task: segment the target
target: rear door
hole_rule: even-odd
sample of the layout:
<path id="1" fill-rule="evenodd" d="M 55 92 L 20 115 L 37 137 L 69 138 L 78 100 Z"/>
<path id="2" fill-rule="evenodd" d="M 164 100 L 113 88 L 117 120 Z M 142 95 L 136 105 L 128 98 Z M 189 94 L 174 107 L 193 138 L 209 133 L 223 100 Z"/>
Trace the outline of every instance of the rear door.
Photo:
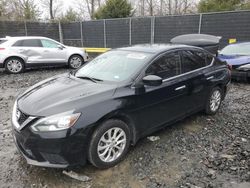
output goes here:
<path id="1" fill-rule="evenodd" d="M 67 62 L 67 57 L 66 48 L 59 48 L 59 46 L 60 44 L 48 39 L 41 39 L 41 43 L 43 47 L 43 52 L 42 57 L 43 55 L 44 62 L 51 64 L 62 64 Z"/>
<path id="2" fill-rule="evenodd" d="M 17 54 L 21 54 L 22 56 L 27 58 L 27 62 L 26 60 L 27 65 L 32 64 L 38 64 L 42 62 L 42 52 L 43 50 L 42 45 L 39 39 L 22 39 L 24 40 L 19 40 L 12 45 L 11 50 L 12 51 Z"/>
<path id="3" fill-rule="evenodd" d="M 183 83 L 185 86 L 187 90 L 187 94 L 188 94 L 186 103 L 185 108 L 186 114 L 190 114 L 200 110 L 204 108 L 206 101 L 207 94 L 209 91 L 209 87 L 207 83 L 207 79 L 210 79 L 208 75 L 206 75 L 210 72 L 208 71 L 213 67 L 208 64 L 211 64 L 207 60 L 207 56 L 206 52 L 203 51 L 198 49 L 193 49 L 188 50 L 183 50 L 181 53 L 182 58 L 181 63 L 181 71 Z"/>

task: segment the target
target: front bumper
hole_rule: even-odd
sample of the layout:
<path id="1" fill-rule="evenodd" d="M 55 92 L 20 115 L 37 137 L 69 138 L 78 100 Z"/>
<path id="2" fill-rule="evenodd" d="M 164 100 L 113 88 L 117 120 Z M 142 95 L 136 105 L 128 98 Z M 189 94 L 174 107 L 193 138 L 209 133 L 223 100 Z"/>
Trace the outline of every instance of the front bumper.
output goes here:
<path id="1" fill-rule="evenodd" d="M 60 131 L 52 133 L 40 133 L 36 134 L 31 131 L 29 127 L 24 128 L 20 131 L 16 130 L 13 126 L 13 135 L 15 143 L 19 151 L 23 155 L 27 162 L 29 164 L 37 166 L 56 168 L 66 168 L 79 165 L 84 165 L 86 162 L 87 144 L 86 135 L 81 133 L 81 131 L 75 131 L 75 134 L 69 133 L 73 130 L 68 130 Z"/>

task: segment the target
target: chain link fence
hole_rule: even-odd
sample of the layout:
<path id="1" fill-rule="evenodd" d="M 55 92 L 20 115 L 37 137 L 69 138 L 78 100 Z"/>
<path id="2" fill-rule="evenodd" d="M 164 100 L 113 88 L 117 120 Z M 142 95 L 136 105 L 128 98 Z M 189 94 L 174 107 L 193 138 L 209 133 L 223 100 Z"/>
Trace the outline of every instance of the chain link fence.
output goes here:
<path id="1" fill-rule="evenodd" d="M 170 39 L 178 35 L 194 33 L 199 33 L 210 34 L 223 37 L 221 43 L 221 47 L 225 46 L 230 38 L 235 38 L 239 41 L 250 41 L 250 11 L 239 11 L 235 12 L 230 12 L 210 13 L 190 15 L 153 17 L 138 17 L 132 18 L 112 19 L 77 22 L 68 23 L 52 22 L 37 22 L 27 21 L 23 22 L 7 21 L 0 21 L 0 37 L 11 36 L 45 36 L 59 41 L 67 45 L 82 47 L 105 47 L 112 48 L 144 43 L 168 43 Z"/>

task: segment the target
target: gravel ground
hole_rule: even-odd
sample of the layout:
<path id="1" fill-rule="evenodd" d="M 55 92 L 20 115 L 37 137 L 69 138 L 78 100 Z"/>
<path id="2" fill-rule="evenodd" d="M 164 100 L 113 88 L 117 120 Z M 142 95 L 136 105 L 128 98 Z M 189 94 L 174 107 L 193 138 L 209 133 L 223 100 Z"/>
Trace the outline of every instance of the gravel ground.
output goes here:
<path id="1" fill-rule="evenodd" d="M 0 173 L 0 187 L 41 187 L 45 188 L 56 187 L 91 187 L 95 188 L 104 187 L 138 188 L 143 187 L 167 187 L 197 188 L 202 187 L 215 188 L 219 187 L 226 188 L 250 188 L 250 91 L 250 84 L 236 83 L 231 84 L 231 88 L 218 114 L 214 116 L 207 116 L 201 113 L 195 115 L 152 135 L 161 138 L 153 142 L 146 138 L 140 140 L 136 146 L 131 148 L 125 160 L 115 167 L 107 170 L 99 170 L 89 165 L 73 170 L 80 175 L 85 175 L 93 179 L 87 182 L 83 182 L 73 179 L 62 173 L 62 170 L 41 168 L 27 165 L 25 161 L 20 155 L 14 145 L 11 133 L 11 122 L 10 117 L 14 100 L 18 93 L 21 92 L 37 82 L 51 76 L 69 71 L 63 68 L 61 69 L 52 69 L 32 70 L 22 74 L 16 75 L 9 75 L 5 73 L 0 69 Z"/>

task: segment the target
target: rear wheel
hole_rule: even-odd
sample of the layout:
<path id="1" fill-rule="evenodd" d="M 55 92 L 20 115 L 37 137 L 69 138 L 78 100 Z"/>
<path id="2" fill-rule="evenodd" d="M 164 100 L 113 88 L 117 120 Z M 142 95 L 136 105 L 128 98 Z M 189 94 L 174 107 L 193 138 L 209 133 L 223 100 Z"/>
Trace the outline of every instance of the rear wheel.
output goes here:
<path id="1" fill-rule="evenodd" d="M 23 72 L 25 67 L 24 68 L 24 63 L 22 59 L 15 57 L 10 57 L 12 58 L 8 58 L 5 62 L 5 69 L 8 73 L 17 74 Z"/>
<path id="2" fill-rule="evenodd" d="M 81 66 L 84 62 L 83 58 L 79 55 L 72 55 L 69 59 L 68 63 L 70 68 L 73 69 L 78 69 L 80 66 L 81 68 Z"/>
<path id="3" fill-rule="evenodd" d="M 218 87 L 216 87 L 212 89 L 208 98 L 206 105 L 206 110 L 205 108 L 206 114 L 212 115 L 216 114 L 219 109 L 220 106 L 222 101 L 223 95 L 222 89 Z"/>
<path id="4" fill-rule="evenodd" d="M 92 138 L 89 145 L 88 158 L 91 163 L 95 166 L 103 169 L 111 167 L 117 164 L 122 160 L 123 160 L 129 148 L 130 142 L 130 132 L 128 126 L 122 121 L 114 119 L 110 119 L 101 124 L 95 131 L 93 134 Z"/>

